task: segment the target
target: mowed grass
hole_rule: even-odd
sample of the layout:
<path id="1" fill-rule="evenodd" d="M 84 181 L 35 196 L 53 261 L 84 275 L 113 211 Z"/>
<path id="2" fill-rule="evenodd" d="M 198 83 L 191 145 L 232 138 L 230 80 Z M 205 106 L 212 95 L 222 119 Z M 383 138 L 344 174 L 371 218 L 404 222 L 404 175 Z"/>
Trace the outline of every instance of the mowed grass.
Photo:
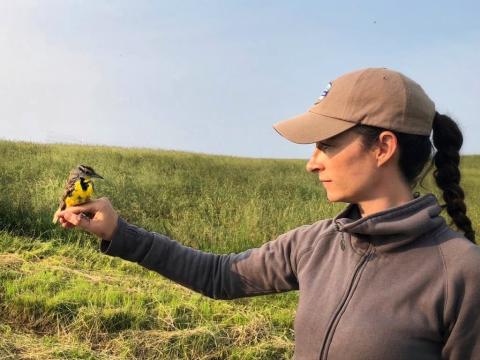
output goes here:
<path id="1" fill-rule="evenodd" d="M 0 141 L 0 359 L 289 359 L 293 354 L 293 323 L 298 296 L 296 292 L 225 301 L 206 298 L 137 265 L 101 254 L 95 237 L 76 230 L 66 231 L 51 223 L 68 171 L 80 162 L 94 167 L 106 180 L 97 182 L 98 195 L 107 196 L 126 220 L 149 230 L 165 234 L 186 245 L 206 251 L 220 253 L 239 252 L 262 244 L 295 227 L 335 216 L 347 204 L 330 204 L 316 175 L 306 173 L 304 160 L 252 159 L 155 150 L 65 145 L 46 145 Z M 467 195 L 468 214 L 478 231 L 479 217 L 478 196 L 480 156 L 462 157 L 462 185 Z M 424 188 L 417 187 L 421 193 L 434 192 L 440 199 L 440 193 L 428 175 Z"/>

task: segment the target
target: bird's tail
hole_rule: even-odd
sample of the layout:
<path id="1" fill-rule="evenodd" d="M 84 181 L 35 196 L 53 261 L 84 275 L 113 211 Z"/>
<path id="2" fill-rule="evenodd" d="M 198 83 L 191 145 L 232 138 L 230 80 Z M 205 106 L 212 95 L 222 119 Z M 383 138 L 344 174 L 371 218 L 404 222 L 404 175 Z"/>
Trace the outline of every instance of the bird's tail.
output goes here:
<path id="1" fill-rule="evenodd" d="M 60 207 L 55 213 L 53 217 L 52 223 L 55 224 L 57 223 L 58 219 L 58 215 L 57 215 L 60 210 Z"/>
<path id="2" fill-rule="evenodd" d="M 63 202 L 58 208 L 54 214 L 52 221 L 53 224 L 56 224 L 58 220 L 58 213 L 66 208 L 65 204 Z"/>

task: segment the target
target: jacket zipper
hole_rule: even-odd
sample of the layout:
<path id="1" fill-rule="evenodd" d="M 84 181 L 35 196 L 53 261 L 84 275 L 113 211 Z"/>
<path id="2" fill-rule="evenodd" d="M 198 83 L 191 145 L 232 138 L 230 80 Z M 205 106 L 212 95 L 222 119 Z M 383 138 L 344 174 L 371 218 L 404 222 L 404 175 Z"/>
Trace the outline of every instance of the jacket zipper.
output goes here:
<path id="1" fill-rule="evenodd" d="M 351 281 L 349 285 L 348 290 L 346 294 L 341 301 L 336 311 L 327 328 L 326 334 L 324 338 L 323 344 L 321 349 L 320 360 L 326 360 L 327 358 L 328 351 L 331 341 L 333 338 L 333 332 L 335 329 L 337 321 L 343 313 L 344 308 L 346 303 L 349 299 L 353 291 L 353 288 L 363 269 L 372 252 L 373 247 L 367 251 L 358 263 Z M 332 338 L 329 341 L 330 333 L 332 333 Z"/>
<path id="2" fill-rule="evenodd" d="M 339 224 L 336 222 L 335 221 L 335 226 L 337 231 L 341 232 L 341 236 L 342 236 L 340 244 L 342 251 L 344 251 L 346 246 L 345 245 L 344 233 L 340 228 Z"/>

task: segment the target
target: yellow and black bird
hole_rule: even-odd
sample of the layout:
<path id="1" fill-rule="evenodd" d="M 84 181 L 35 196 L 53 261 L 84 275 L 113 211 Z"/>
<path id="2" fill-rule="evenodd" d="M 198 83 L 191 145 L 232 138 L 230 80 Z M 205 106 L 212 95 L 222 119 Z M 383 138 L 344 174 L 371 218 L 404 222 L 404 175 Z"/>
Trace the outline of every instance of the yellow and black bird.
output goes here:
<path id="1" fill-rule="evenodd" d="M 88 201 L 94 195 L 94 187 L 93 178 L 98 178 L 103 179 L 103 177 L 97 174 L 92 167 L 84 165 L 79 165 L 71 171 L 69 176 L 65 185 L 65 190 L 60 200 L 59 208 L 57 210 L 53 218 L 53 223 L 56 223 L 58 219 L 57 213 L 68 207 L 82 204 Z"/>

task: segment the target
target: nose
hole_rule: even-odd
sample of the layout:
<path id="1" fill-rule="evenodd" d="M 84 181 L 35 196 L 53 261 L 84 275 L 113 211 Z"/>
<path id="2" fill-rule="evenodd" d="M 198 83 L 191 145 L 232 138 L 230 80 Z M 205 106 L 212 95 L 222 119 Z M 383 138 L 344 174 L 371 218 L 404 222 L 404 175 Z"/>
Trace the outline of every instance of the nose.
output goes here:
<path id="1" fill-rule="evenodd" d="M 317 172 L 324 169 L 324 165 L 322 161 L 321 160 L 321 152 L 319 149 L 315 148 L 315 149 L 309 160 L 306 165 L 306 170 L 309 172 Z"/>

